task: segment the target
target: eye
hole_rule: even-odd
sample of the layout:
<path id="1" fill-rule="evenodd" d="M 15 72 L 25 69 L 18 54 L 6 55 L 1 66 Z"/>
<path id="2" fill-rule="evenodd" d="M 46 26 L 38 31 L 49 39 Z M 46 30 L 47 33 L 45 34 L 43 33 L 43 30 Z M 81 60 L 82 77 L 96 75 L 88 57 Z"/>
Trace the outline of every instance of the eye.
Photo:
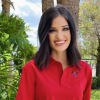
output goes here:
<path id="1" fill-rule="evenodd" d="M 71 30 L 67 27 L 63 28 L 63 31 L 66 31 Z"/>
<path id="2" fill-rule="evenodd" d="M 51 29 L 48 31 L 51 33 L 56 31 L 57 30 Z"/>

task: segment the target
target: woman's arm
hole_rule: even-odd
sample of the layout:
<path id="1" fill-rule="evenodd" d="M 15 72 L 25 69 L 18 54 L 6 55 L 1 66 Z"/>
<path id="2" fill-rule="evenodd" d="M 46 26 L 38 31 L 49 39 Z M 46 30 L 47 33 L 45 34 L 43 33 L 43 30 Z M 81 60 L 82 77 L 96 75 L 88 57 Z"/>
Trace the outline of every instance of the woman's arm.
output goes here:
<path id="1" fill-rule="evenodd" d="M 14 100 L 34 100 L 35 96 L 35 73 L 33 67 L 30 62 L 28 63 L 23 67 L 21 77 L 19 86 L 18 91 L 16 97 L 16 99 Z"/>
<path id="2" fill-rule="evenodd" d="M 91 68 L 89 68 L 89 70 L 88 69 L 87 84 L 86 84 L 86 87 L 83 95 L 83 100 L 90 100 L 90 96 L 91 96 L 91 84 L 92 84 L 92 69 Z M 89 66 L 90 67 L 90 66 Z"/>

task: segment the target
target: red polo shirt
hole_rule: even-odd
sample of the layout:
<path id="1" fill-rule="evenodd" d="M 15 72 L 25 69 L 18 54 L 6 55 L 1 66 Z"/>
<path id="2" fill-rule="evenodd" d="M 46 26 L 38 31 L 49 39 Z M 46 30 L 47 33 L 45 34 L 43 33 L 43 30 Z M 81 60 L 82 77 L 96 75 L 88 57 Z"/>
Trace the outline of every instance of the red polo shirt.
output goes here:
<path id="1" fill-rule="evenodd" d="M 34 63 L 34 60 L 29 61 L 23 68 L 22 71 L 20 82 L 17 95 L 15 100 L 90 100 L 91 89 L 92 71 L 91 67 L 86 62 L 82 61 L 80 61 L 81 68 L 82 67 L 80 71 L 76 66 L 72 66 L 74 67 L 68 66 L 63 72 L 62 66 L 60 62 L 56 61 L 52 58 L 51 58 L 49 63 L 48 65 L 48 69 L 45 68 L 41 71 L 38 69 Z"/>

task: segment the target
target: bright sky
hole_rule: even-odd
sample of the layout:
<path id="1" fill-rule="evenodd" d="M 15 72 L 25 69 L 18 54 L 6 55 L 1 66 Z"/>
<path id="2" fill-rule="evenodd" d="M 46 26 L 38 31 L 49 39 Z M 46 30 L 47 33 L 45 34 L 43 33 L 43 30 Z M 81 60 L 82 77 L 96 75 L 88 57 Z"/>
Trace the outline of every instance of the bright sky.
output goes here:
<path id="1" fill-rule="evenodd" d="M 28 31 L 27 33 L 29 37 L 28 38 L 28 39 L 30 42 L 31 43 L 36 46 L 37 46 L 37 29 L 38 25 L 42 12 L 41 0 L 10 0 L 12 1 L 15 8 L 15 11 L 11 6 L 11 14 L 14 14 L 19 16 L 23 18 L 26 23 L 26 25 L 29 25 L 31 30 L 32 31 Z M 1 11 L 1 0 L 0 1 L 0 13 Z"/>

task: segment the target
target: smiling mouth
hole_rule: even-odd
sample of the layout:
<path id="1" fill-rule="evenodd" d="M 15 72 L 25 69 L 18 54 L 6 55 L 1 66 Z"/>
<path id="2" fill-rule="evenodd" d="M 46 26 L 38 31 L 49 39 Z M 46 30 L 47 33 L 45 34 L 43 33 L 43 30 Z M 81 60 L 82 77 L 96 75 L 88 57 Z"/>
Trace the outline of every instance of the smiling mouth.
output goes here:
<path id="1" fill-rule="evenodd" d="M 57 46 L 61 46 L 65 44 L 66 40 L 62 40 L 60 41 L 55 41 L 55 43 Z"/>

